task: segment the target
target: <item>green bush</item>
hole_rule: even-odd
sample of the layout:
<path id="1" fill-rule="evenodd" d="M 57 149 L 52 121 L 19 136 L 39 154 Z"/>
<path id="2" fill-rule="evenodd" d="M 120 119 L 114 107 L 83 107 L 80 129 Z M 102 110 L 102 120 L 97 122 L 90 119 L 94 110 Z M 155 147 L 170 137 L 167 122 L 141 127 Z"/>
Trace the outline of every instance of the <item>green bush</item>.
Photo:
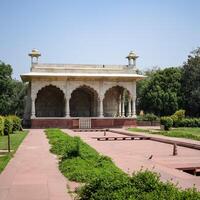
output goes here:
<path id="1" fill-rule="evenodd" d="M 173 121 L 173 127 L 178 127 L 180 125 L 178 125 L 180 121 L 178 120 L 178 116 L 174 114 L 175 115 L 172 115 L 170 116 Z"/>
<path id="2" fill-rule="evenodd" d="M 161 125 L 164 125 L 164 129 L 167 130 L 168 130 L 172 127 L 173 123 L 173 121 L 171 117 L 161 117 L 160 121 Z"/>
<path id="3" fill-rule="evenodd" d="M 11 118 L 13 123 L 13 127 L 12 132 L 22 130 L 21 125 L 21 120 L 18 116 L 14 115 L 10 116 L 10 118 Z"/>
<path id="4" fill-rule="evenodd" d="M 181 190 L 174 184 L 169 182 L 163 183 L 155 172 L 151 172 L 147 170 L 145 171 L 140 171 L 135 174 L 131 177 L 127 176 L 119 176 L 115 175 L 107 177 L 98 177 L 78 190 L 79 198 L 81 200 L 122 200 L 128 199 L 129 200 L 165 200 L 163 199 L 172 200 L 189 200 L 193 199 L 195 200 L 200 198 L 200 194 L 195 188 L 185 190 Z"/>
<path id="5" fill-rule="evenodd" d="M 185 118 L 185 110 L 181 109 L 181 110 L 176 111 L 171 117 L 173 121 L 173 126 L 175 127 L 179 127 L 179 122 Z"/>
<path id="6" fill-rule="evenodd" d="M 180 127 L 200 127 L 200 118 L 186 118 L 182 119 L 182 120 L 178 122 L 177 126 Z"/>
<path id="7" fill-rule="evenodd" d="M 174 113 L 175 117 L 176 115 L 179 121 L 185 118 L 185 110 L 182 109 L 177 111 Z"/>
<path id="8" fill-rule="evenodd" d="M 13 122 L 11 117 L 10 116 L 6 116 L 4 119 L 4 135 L 7 135 L 12 133 L 13 127 Z"/>
<path id="9" fill-rule="evenodd" d="M 0 116 L 0 135 L 4 135 L 4 117 L 2 116 Z"/>

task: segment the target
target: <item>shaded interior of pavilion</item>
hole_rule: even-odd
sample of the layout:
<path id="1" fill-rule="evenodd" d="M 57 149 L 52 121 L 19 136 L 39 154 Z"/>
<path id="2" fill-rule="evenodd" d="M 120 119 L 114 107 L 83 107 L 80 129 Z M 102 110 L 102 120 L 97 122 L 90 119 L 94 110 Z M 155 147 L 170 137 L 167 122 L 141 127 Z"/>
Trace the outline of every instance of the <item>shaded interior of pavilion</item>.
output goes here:
<path id="1" fill-rule="evenodd" d="M 38 91 L 36 100 L 35 101 L 35 117 L 66 117 L 66 110 L 69 109 L 69 117 L 131 117 L 133 114 L 133 102 L 131 98 L 128 90 L 120 86 L 115 86 L 109 89 L 105 92 L 103 100 L 101 101 L 97 92 L 92 88 L 88 86 L 84 85 L 77 88 L 71 93 L 71 97 L 67 105 L 66 101 L 65 96 L 62 90 L 57 87 L 53 85 L 49 85 Z"/>

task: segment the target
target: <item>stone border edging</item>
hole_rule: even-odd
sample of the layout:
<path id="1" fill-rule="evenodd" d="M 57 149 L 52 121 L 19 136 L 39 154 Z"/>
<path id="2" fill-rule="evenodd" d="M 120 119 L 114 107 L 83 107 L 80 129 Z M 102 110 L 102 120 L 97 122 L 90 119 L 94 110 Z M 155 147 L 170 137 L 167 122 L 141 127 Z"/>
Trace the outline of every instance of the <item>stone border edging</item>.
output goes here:
<path id="1" fill-rule="evenodd" d="M 178 141 L 169 139 L 159 138 L 150 136 L 150 140 L 164 143 L 171 144 L 178 144 L 176 145 L 180 146 L 193 149 L 200 150 L 200 145 L 191 143 Z M 135 135 L 136 136 L 141 136 L 143 135 L 133 133 L 132 135 L 132 133 L 128 133 L 126 132 L 120 131 L 109 129 L 110 132 L 121 134 L 131 136 Z"/>

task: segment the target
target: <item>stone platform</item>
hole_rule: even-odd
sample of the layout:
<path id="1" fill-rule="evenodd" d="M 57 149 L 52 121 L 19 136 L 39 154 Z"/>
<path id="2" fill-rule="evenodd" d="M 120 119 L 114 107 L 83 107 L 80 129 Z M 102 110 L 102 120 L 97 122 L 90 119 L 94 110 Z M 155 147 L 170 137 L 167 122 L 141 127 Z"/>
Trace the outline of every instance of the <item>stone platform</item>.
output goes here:
<path id="1" fill-rule="evenodd" d="M 31 120 L 31 128 L 62 128 L 75 129 L 79 129 L 79 118 L 37 118 Z M 91 128 L 115 128 L 130 127 L 134 127 L 138 124 L 137 123 L 136 119 L 132 118 L 90 118 L 91 120 Z"/>

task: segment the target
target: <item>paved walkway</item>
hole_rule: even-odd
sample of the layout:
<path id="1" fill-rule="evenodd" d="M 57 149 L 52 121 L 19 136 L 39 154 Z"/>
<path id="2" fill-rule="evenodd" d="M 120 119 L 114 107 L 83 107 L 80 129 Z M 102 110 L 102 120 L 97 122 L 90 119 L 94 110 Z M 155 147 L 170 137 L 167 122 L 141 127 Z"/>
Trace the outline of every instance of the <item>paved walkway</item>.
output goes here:
<path id="1" fill-rule="evenodd" d="M 126 172 L 129 173 L 140 170 L 142 168 L 152 170 L 160 173 L 162 181 L 171 180 L 176 184 L 178 181 L 180 187 L 186 188 L 191 187 L 195 184 L 200 191 L 200 177 L 191 175 L 176 169 L 179 168 L 191 166 L 196 167 L 200 167 L 200 150 L 191 149 L 183 147 L 178 147 L 178 156 L 172 156 L 173 148 L 172 144 L 168 144 L 147 140 L 118 141 L 98 141 L 93 137 L 102 137 L 104 133 L 102 132 L 74 132 L 71 130 L 63 130 L 73 136 L 75 135 L 79 136 L 86 142 L 94 148 L 99 152 L 112 158 L 116 165 Z M 112 136 L 116 137 L 121 135 L 111 132 L 107 132 L 106 136 Z M 185 139 L 181 139 L 175 138 L 178 140 L 182 141 Z M 152 155 L 152 159 L 149 159 L 151 155 Z M 169 139 L 175 139 L 174 137 Z"/>
<path id="2" fill-rule="evenodd" d="M 49 152 L 49 145 L 44 132 L 41 130 L 31 130 L 19 148 L 13 159 L 9 163 L 4 171 L 0 175 L 0 200 L 69 200 L 71 199 L 67 191 L 66 184 L 66 180 L 64 176 L 58 171 L 57 161 L 55 156 Z"/>

